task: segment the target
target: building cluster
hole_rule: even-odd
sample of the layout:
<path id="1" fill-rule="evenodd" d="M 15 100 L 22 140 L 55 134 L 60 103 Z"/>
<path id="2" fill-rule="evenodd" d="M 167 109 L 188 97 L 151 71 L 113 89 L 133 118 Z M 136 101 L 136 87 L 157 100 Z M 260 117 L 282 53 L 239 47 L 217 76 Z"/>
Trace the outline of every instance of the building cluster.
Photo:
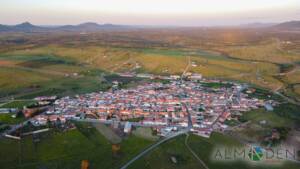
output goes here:
<path id="1" fill-rule="evenodd" d="M 118 75 L 122 77 L 135 77 L 140 78 L 153 79 L 170 80 L 177 80 L 182 79 L 182 78 L 187 80 L 198 81 L 203 80 L 203 78 L 202 74 L 187 72 L 182 76 L 178 75 L 168 75 L 170 76 L 157 75 L 146 73 L 139 73 L 139 74 L 127 72 L 128 73 L 119 73 Z"/>
<path id="2" fill-rule="evenodd" d="M 167 84 L 159 83 L 148 83 L 129 89 L 123 89 L 105 92 L 90 93 L 73 97 L 64 97 L 59 99 L 54 102 L 52 107 L 47 110 L 46 113 L 36 116 L 32 119 L 34 123 L 42 125 L 47 123 L 48 120 L 53 121 L 59 118 L 63 122 L 70 118 L 77 119 L 95 119 L 109 124 L 110 121 L 124 122 L 125 126 L 141 126 L 152 127 L 158 131 L 162 136 L 171 131 L 188 127 L 190 122 L 192 126 L 191 129 L 194 133 L 204 136 L 209 136 L 212 131 L 217 130 L 223 130 L 228 126 L 223 123 L 232 117 L 232 114 L 264 106 L 264 101 L 254 98 L 250 98 L 244 93 L 240 91 L 244 90 L 243 85 L 232 83 L 231 87 L 212 88 L 201 85 L 202 83 L 191 81 L 174 80 Z M 131 121 L 130 125 L 127 121 Z"/>

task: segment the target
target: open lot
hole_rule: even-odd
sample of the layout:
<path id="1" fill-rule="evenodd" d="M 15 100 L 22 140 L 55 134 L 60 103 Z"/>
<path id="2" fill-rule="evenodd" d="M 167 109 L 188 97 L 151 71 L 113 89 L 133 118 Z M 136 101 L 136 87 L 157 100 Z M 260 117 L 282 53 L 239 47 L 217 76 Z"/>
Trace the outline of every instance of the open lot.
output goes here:
<path id="1" fill-rule="evenodd" d="M 152 132 L 151 128 L 146 128 L 138 127 L 140 128 L 136 128 L 133 132 L 133 135 L 147 139 L 154 141 L 158 140 L 159 138 L 159 136 L 157 136 L 153 135 L 153 130 Z"/>

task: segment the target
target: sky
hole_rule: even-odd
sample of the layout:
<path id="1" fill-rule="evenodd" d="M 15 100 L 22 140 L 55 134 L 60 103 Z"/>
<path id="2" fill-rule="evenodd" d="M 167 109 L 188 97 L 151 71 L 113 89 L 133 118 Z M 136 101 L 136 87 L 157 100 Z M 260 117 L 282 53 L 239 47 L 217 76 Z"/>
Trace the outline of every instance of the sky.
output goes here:
<path id="1" fill-rule="evenodd" d="M 129 25 L 146 25 L 203 26 L 228 25 L 237 25 L 258 22 L 263 22 L 270 23 L 287 21 L 292 20 L 300 20 L 300 0 L 0 0 L 0 24 L 7 24 L 11 25 L 27 21 L 37 25 L 53 25 L 76 24 L 87 22 L 107 23 Z"/>

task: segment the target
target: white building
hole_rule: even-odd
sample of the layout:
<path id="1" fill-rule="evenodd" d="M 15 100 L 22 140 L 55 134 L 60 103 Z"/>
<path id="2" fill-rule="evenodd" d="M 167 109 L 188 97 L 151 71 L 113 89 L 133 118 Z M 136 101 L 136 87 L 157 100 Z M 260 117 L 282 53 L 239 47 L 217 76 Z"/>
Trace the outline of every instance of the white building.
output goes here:
<path id="1" fill-rule="evenodd" d="M 131 132 L 132 124 L 130 122 L 126 122 L 125 124 L 124 131 L 126 133 L 130 133 Z"/>

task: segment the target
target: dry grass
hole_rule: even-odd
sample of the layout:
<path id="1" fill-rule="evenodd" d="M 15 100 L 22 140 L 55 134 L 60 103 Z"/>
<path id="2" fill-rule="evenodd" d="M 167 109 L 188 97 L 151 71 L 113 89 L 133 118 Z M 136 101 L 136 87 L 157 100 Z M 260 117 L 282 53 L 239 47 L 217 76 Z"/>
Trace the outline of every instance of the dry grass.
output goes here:
<path id="1" fill-rule="evenodd" d="M 238 46 L 223 48 L 219 50 L 224 51 L 230 55 L 230 56 L 241 59 L 248 60 L 264 61 L 283 64 L 281 63 L 290 63 L 295 62 L 300 60 L 300 59 L 299 55 L 293 54 L 288 52 L 281 49 L 281 45 L 279 41 L 276 39 L 272 39 L 272 40 L 264 42 L 260 43 L 262 44 L 254 45 L 242 46 Z"/>
<path id="2" fill-rule="evenodd" d="M 3 66 L 12 66 L 16 64 L 16 62 L 4 60 L 0 60 L 0 64 L 1 68 Z"/>
<path id="3" fill-rule="evenodd" d="M 183 57 L 166 56 L 160 55 L 147 54 L 145 55 L 140 55 L 140 56 L 135 58 L 137 62 L 141 64 L 145 70 L 150 72 L 157 73 L 169 73 L 173 74 L 173 73 L 177 74 L 182 73 L 186 66 L 187 66 L 187 62 L 186 57 L 181 56 Z"/>
<path id="4" fill-rule="evenodd" d="M 294 91 L 300 98 L 300 85 L 295 85 L 294 87 Z"/>
<path id="5" fill-rule="evenodd" d="M 66 74 L 67 73 L 78 73 L 82 71 L 87 70 L 83 67 L 68 65 L 59 64 L 57 65 L 53 65 L 45 66 L 42 68 L 43 70 L 51 72 L 54 71 Z"/>
<path id="6" fill-rule="evenodd" d="M 78 63 L 88 64 L 88 67 L 99 68 L 107 71 L 120 72 L 134 70 L 136 64 L 142 66 L 142 71 L 159 74 L 163 73 L 172 74 L 181 74 L 186 67 L 188 62 L 186 57 L 179 53 L 175 55 L 171 52 L 152 52 L 148 50 L 135 50 L 123 48 L 112 48 L 97 46 L 90 46 L 78 48 L 70 47 L 65 47 L 54 45 L 48 45 L 50 46 L 41 47 L 28 50 L 16 50 L 12 52 L 8 52 L 9 55 L 42 55 L 49 54 L 64 58 L 75 60 Z M 270 57 L 275 62 L 290 62 L 298 59 L 294 56 L 288 55 L 277 55 L 280 54 L 284 54 L 276 48 L 276 41 L 272 41 L 267 43 L 263 43 L 256 46 L 236 47 L 227 48 L 227 50 L 236 57 L 244 59 L 244 61 L 227 58 L 222 56 L 218 57 L 208 56 L 199 54 L 199 56 L 192 56 L 190 60 L 194 62 L 198 65 L 195 67 L 191 67 L 189 71 L 200 73 L 207 77 L 214 77 L 237 80 L 252 83 L 266 88 L 275 89 L 283 84 L 272 76 L 279 73 L 279 68 L 275 64 L 264 62 L 255 62 L 251 60 L 270 61 Z M 78 72 L 79 68 L 70 66 L 60 65 L 49 65 L 42 68 L 46 70 L 59 71 L 66 73 Z M 292 82 L 300 82 L 300 78 L 291 77 L 294 81 Z M 298 74 L 293 75 L 297 76 Z"/>
<path id="7" fill-rule="evenodd" d="M 34 84 L 38 82 L 42 82 L 51 80 L 52 78 L 43 74 L 35 72 L 22 70 L 13 68 L 5 67 L 1 67 L 0 70 L 0 88 L 1 90 L 12 89 L 17 89 L 22 87 L 26 87 L 30 85 Z"/>
<path id="8" fill-rule="evenodd" d="M 287 74 L 285 77 L 285 81 L 288 83 L 292 83 L 290 84 L 296 83 L 300 83 L 300 68 L 297 68 L 297 70 L 290 74 Z"/>

